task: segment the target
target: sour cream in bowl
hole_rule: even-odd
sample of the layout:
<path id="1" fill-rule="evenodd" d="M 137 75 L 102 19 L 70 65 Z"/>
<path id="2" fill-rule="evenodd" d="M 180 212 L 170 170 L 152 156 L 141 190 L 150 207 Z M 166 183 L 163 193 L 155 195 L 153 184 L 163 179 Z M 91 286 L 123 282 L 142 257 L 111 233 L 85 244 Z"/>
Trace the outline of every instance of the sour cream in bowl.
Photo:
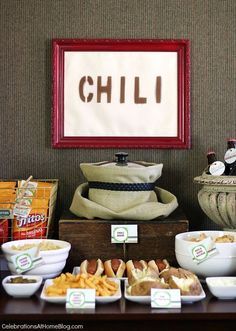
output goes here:
<path id="1" fill-rule="evenodd" d="M 207 277 L 206 280 L 207 285 L 209 289 L 213 295 L 220 299 L 227 300 L 231 300 L 236 298 L 236 277 Z"/>

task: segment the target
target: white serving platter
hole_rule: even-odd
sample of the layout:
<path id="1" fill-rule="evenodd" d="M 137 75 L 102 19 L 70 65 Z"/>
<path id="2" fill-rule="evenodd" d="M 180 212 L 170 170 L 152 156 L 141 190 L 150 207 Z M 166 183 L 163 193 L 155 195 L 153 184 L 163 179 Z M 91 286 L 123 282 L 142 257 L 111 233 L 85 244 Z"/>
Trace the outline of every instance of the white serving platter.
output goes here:
<path id="1" fill-rule="evenodd" d="M 49 296 L 45 295 L 45 289 L 49 286 L 53 284 L 53 279 L 47 279 L 44 284 L 40 297 L 41 299 L 47 302 L 61 304 L 66 303 L 66 296 Z M 95 302 L 103 304 L 115 302 L 121 298 L 121 292 L 120 281 L 119 279 L 109 278 L 109 280 L 111 280 L 117 283 L 118 285 L 118 289 L 114 296 L 103 296 L 105 297 L 100 296 L 96 296 L 95 298 Z"/>
<path id="2" fill-rule="evenodd" d="M 126 299 L 130 301 L 142 304 L 151 304 L 151 296 L 133 296 L 128 294 L 127 291 L 128 286 L 128 282 L 126 279 L 125 284 L 125 290 L 124 294 L 125 298 Z M 196 302 L 202 300 L 206 297 L 206 295 L 202 287 L 202 292 L 197 296 L 181 296 L 181 303 L 184 304 L 188 304 Z"/>

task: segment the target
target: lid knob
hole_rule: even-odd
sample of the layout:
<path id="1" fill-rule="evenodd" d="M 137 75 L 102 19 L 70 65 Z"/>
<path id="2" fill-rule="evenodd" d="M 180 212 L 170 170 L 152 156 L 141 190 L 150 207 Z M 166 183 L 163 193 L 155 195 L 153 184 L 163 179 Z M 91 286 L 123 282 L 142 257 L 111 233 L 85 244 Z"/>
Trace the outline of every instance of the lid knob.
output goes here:
<path id="1" fill-rule="evenodd" d="M 116 165 L 119 166 L 126 166 L 128 165 L 127 161 L 128 153 L 124 152 L 119 152 L 115 154 L 115 155 L 117 159 L 116 161 L 117 161 Z"/>

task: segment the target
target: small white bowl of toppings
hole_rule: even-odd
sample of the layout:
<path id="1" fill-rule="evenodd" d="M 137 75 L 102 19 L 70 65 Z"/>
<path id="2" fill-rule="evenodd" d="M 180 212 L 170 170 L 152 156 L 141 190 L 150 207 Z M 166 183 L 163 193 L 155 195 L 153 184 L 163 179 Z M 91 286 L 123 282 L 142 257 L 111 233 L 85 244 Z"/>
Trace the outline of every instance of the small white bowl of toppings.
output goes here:
<path id="1" fill-rule="evenodd" d="M 45 279 L 49 278 L 53 278 L 60 274 L 65 266 L 71 247 L 70 243 L 65 241 L 50 239 L 26 239 L 22 240 L 19 240 L 7 242 L 2 244 L 1 248 L 5 258 L 7 259 L 8 267 L 12 274 L 16 274 L 15 268 L 12 260 L 12 256 L 17 254 L 22 253 L 36 246 L 38 256 L 42 257 L 42 264 L 34 267 L 34 268 L 25 272 L 26 275 L 36 275 L 41 276 Z"/>
<path id="2" fill-rule="evenodd" d="M 213 295 L 220 299 L 227 300 L 231 300 L 236 298 L 236 277 L 207 277 L 206 280 L 207 285 L 209 289 Z"/>
<path id="3" fill-rule="evenodd" d="M 7 293 L 8 294 L 16 298 L 26 298 L 32 296 L 39 288 L 42 282 L 42 277 L 40 276 L 24 276 L 18 275 L 16 276 L 8 276 L 3 279 L 2 284 L 3 287 Z"/>
<path id="4" fill-rule="evenodd" d="M 232 231 L 195 231 L 191 232 L 186 232 L 175 235 L 175 253 L 178 264 L 183 268 L 192 271 L 197 275 L 204 278 L 207 277 L 232 276 L 236 274 L 236 233 Z"/>

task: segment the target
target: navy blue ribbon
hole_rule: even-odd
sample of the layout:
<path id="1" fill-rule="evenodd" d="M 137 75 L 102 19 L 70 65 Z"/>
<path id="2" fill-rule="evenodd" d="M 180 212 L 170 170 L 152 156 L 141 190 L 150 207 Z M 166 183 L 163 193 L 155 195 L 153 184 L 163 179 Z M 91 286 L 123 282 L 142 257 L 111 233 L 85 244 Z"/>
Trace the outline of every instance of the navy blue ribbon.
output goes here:
<path id="1" fill-rule="evenodd" d="M 89 188 L 96 189 L 108 190 L 115 191 L 150 191 L 154 190 L 155 184 L 156 183 L 114 183 L 104 182 L 90 181 L 89 184 Z"/>

